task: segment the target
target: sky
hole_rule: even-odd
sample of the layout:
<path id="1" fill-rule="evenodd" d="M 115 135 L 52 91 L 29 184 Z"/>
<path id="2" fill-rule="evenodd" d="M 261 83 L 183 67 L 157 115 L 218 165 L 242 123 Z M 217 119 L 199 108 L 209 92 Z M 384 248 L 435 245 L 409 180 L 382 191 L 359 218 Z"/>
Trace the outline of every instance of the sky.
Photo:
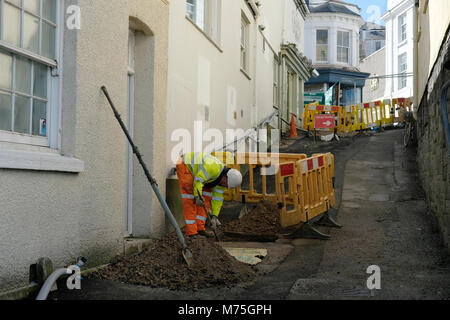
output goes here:
<path id="1" fill-rule="evenodd" d="M 385 23 L 379 18 L 386 12 L 387 6 L 387 0 L 346 0 L 345 2 L 357 4 L 361 9 L 361 14 L 365 21 L 373 22 L 378 24 L 385 25 Z"/>

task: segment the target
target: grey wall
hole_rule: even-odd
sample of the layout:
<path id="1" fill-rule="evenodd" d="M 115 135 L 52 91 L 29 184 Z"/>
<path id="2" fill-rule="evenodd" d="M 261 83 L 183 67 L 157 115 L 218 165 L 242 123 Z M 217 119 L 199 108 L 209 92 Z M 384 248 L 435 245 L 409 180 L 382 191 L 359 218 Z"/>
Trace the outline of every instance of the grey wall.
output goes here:
<path id="1" fill-rule="evenodd" d="M 441 97 L 441 91 L 444 83 L 450 80 L 450 71 L 445 69 L 443 66 L 446 61 L 450 61 L 450 34 L 447 34 L 447 39 L 432 73 L 418 110 L 418 163 L 422 184 L 425 191 L 428 203 L 433 211 L 442 236 L 444 244 L 450 249 L 450 165 L 449 146 L 447 145 L 440 103 Z M 447 109 L 444 117 L 450 118 L 450 99 L 448 94 L 447 99 Z"/>

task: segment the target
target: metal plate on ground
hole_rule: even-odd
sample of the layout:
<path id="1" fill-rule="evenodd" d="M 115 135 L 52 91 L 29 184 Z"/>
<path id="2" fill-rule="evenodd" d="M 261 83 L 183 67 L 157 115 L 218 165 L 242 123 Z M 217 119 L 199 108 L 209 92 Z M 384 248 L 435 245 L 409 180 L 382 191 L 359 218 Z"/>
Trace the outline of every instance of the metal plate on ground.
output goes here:
<path id="1" fill-rule="evenodd" d="M 241 248 L 230 248 L 224 247 L 224 248 L 228 253 L 239 261 L 250 265 L 256 265 L 262 262 L 262 260 L 266 257 L 268 253 L 268 249 L 263 249 Z"/>

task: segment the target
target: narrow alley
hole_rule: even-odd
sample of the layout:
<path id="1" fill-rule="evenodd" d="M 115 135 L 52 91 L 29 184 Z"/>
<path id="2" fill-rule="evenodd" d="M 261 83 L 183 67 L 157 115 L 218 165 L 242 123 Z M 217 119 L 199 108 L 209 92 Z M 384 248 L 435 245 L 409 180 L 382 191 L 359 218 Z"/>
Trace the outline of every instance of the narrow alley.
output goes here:
<path id="1" fill-rule="evenodd" d="M 402 142 L 404 130 L 389 130 L 382 133 L 345 139 L 332 143 L 314 143 L 312 139 L 297 141 L 282 151 L 309 154 L 331 150 L 336 156 L 336 190 L 337 206 L 333 211 L 337 221 L 343 225 L 343 229 L 318 228 L 331 234 L 331 240 L 296 239 L 292 240 L 282 239 L 272 244 L 245 244 L 250 247 L 267 247 L 275 257 L 261 263 L 260 270 L 271 270 L 251 284 L 232 288 L 217 288 L 201 290 L 197 292 L 181 292 L 96 280 L 83 280 L 83 290 L 76 292 L 65 290 L 51 295 L 48 299 L 141 299 L 159 300 L 174 299 L 238 300 L 372 299 L 450 299 L 450 259 L 440 240 L 440 236 L 424 198 L 424 194 L 419 184 L 414 149 L 406 149 Z M 377 265 L 381 271 L 381 290 L 371 290 L 367 289 L 368 266 Z"/>

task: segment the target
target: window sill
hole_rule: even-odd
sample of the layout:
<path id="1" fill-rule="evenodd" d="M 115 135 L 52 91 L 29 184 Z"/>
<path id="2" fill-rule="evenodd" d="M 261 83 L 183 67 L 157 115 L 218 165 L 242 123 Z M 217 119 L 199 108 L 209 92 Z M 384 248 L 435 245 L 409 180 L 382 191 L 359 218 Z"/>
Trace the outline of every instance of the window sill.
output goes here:
<path id="1" fill-rule="evenodd" d="M 245 70 L 241 68 L 240 70 L 241 72 L 248 80 L 252 80 L 250 76 Z"/>
<path id="2" fill-rule="evenodd" d="M 208 41 L 212 44 L 222 53 L 223 53 L 223 51 L 221 47 L 203 30 L 190 18 L 187 16 L 185 16 L 186 20 L 188 20 L 201 34 L 205 36 Z"/>
<path id="3" fill-rule="evenodd" d="M 73 158 L 60 155 L 57 151 L 47 148 L 28 146 L 21 146 L 17 149 L 12 145 L 6 147 L 4 143 L 0 143 L 0 169 L 28 170 L 33 171 L 63 172 L 70 173 L 79 173 L 84 171 L 84 162 L 80 160 Z"/>

